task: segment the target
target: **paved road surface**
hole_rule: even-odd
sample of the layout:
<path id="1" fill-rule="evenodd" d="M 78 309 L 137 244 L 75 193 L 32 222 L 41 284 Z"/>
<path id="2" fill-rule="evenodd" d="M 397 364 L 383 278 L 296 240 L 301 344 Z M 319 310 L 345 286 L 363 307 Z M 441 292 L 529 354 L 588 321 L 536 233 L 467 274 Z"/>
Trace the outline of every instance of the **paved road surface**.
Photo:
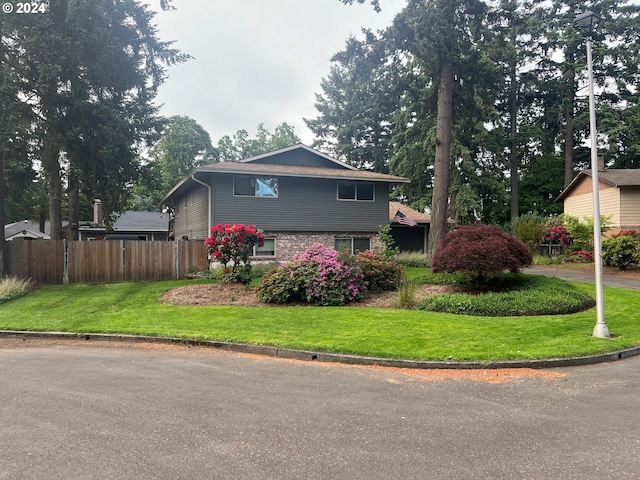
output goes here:
<path id="1" fill-rule="evenodd" d="M 640 479 L 640 356 L 620 362 L 518 375 L 503 371 L 478 372 L 482 378 L 504 383 L 447 377 L 472 372 L 452 372 L 443 378 L 429 374 L 278 360 L 181 347 L 137 347 L 108 344 L 72 345 L 65 343 L 0 339 L 0 479 L 369 479 Z"/>
<path id="2" fill-rule="evenodd" d="M 523 270 L 524 273 L 558 277 L 566 280 L 587 283 L 595 283 L 595 274 L 592 272 L 583 272 L 566 269 L 556 269 L 552 267 L 542 266 L 535 266 Z M 603 275 L 603 285 L 606 287 L 615 287 L 636 290 L 640 290 L 640 279 L 625 277 L 618 275 Z"/>

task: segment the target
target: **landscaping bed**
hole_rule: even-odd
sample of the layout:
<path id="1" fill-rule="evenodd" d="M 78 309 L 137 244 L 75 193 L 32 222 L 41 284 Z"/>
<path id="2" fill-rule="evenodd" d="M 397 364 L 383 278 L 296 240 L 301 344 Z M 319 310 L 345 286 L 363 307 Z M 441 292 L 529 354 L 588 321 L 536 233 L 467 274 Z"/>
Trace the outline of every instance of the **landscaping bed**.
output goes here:
<path id="1" fill-rule="evenodd" d="M 255 292 L 255 288 L 237 284 L 229 284 L 220 283 L 216 284 L 202 284 L 185 286 L 169 290 L 160 298 L 159 302 L 171 305 L 194 306 L 272 306 L 276 304 L 267 304 L 260 301 Z M 368 293 L 363 300 L 358 302 L 350 302 L 347 306 L 387 308 L 394 308 L 397 291 Z M 416 287 L 415 299 L 419 301 L 431 296 L 444 294 L 461 293 L 468 290 L 464 287 L 453 285 L 420 285 Z M 298 303 L 294 305 L 311 305 L 306 303 Z"/>

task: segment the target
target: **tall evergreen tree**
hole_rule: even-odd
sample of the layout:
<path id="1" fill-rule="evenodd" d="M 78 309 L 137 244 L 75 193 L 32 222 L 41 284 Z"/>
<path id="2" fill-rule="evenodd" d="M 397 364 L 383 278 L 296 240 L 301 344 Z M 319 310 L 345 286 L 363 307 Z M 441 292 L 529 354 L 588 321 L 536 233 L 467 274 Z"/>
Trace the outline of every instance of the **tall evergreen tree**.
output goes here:
<path id="1" fill-rule="evenodd" d="M 386 63 L 387 56 L 385 39 L 366 30 L 364 42 L 351 36 L 347 41 L 345 49 L 333 56 L 329 76 L 321 81 L 322 94 L 316 94 L 316 108 L 320 115 L 314 119 L 305 119 L 306 126 L 317 136 L 313 146 L 358 168 L 383 173 L 388 172 L 388 161 L 392 153 L 391 139 L 392 135 L 393 119 L 398 107 L 399 97 L 392 78 L 393 72 Z"/>
<path id="2" fill-rule="evenodd" d="M 217 151 L 220 162 L 233 162 L 297 144 L 301 142 L 296 134 L 294 128 L 286 123 L 281 123 L 275 130 L 273 134 L 266 129 L 263 124 L 258 124 L 256 137 L 252 138 L 246 130 L 242 129 L 238 130 L 233 137 L 225 136 L 220 139 L 217 144 Z"/>
<path id="3" fill-rule="evenodd" d="M 156 107 L 152 103 L 159 86 L 165 78 L 165 66 L 185 60 L 185 56 L 158 39 L 156 30 L 152 23 L 153 14 L 147 6 L 135 0 L 107 0 L 85 1 L 51 0 L 48 13 L 40 15 L 11 15 L 3 32 L 3 60 L 13 71 L 23 99 L 34 115 L 34 130 L 48 187 L 52 238 L 61 238 L 63 175 L 68 175 L 73 191 L 81 186 L 93 196 L 102 198 L 107 211 L 118 211 L 124 206 L 126 186 L 137 174 L 135 146 L 157 131 Z"/>

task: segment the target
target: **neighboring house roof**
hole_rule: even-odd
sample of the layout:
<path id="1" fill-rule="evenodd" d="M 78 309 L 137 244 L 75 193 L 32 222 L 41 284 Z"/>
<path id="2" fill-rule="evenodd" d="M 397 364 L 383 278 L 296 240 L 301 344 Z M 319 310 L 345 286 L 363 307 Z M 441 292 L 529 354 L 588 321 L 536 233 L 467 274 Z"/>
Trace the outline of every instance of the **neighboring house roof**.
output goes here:
<path id="1" fill-rule="evenodd" d="M 126 211 L 121 213 L 112 225 L 112 231 L 117 233 L 138 232 L 167 232 L 169 222 L 171 215 L 167 213 L 140 211 Z M 79 230 L 88 231 L 105 231 L 105 226 L 81 226 Z"/>
<path id="2" fill-rule="evenodd" d="M 397 202 L 389 201 L 389 222 L 391 223 L 395 217 L 398 212 L 420 224 L 425 224 L 431 222 L 431 215 L 422 213 L 400 203 L 401 202 Z"/>
<path id="3" fill-rule="evenodd" d="M 640 169 L 608 169 L 598 172 L 598 180 L 613 187 L 621 187 L 640 186 Z M 555 201 L 561 201 L 567 197 L 572 192 L 575 187 L 588 177 L 592 178 L 592 170 L 582 170 L 560 194 Z"/>
<path id="4" fill-rule="evenodd" d="M 180 182 L 163 198 L 162 203 L 170 201 L 176 192 L 192 179 L 192 175 L 199 173 L 250 174 L 313 178 L 318 178 L 344 180 L 356 180 L 374 182 L 384 182 L 392 184 L 411 183 L 408 178 L 360 170 L 331 158 L 304 145 L 300 144 L 295 146 L 283 149 L 236 162 L 227 162 L 202 166 L 197 168 Z M 258 162 L 269 157 L 292 151 L 297 149 L 304 150 L 332 163 L 333 168 L 302 166 L 262 163 Z"/>
<path id="5" fill-rule="evenodd" d="M 24 221 L 16 222 L 11 224 L 5 225 L 5 240 L 12 240 L 17 238 L 40 239 L 50 239 L 50 235 L 47 233 L 40 232 L 39 226 L 40 225 L 28 220 L 22 220 Z M 49 231 L 50 227 L 49 222 L 46 222 L 45 231 Z"/>
<path id="6" fill-rule="evenodd" d="M 113 225 L 113 230 L 122 232 L 127 231 L 168 231 L 168 223 L 171 218 L 170 214 L 166 213 L 155 212 L 125 211 L 117 218 Z"/>

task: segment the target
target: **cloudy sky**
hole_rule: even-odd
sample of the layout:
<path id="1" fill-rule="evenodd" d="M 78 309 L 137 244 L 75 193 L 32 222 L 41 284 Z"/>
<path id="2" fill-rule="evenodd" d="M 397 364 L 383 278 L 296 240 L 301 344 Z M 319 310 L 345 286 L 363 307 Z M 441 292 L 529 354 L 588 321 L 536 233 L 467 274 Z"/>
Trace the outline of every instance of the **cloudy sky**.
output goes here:
<path id="1" fill-rule="evenodd" d="M 164 105 L 161 112 L 164 116 L 183 115 L 194 119 L 208 131 L 215 145 L 223 135 L 233 135 L 238 129 L 245 129 L 254 137 L 258 123 L 262 123 L 272 133 L 276 126 L 284 122 L 295 127 L 295 131 L 304 143 L 310 144 L 314 138 L 301 119 L 317 117 L 314 92 L 321 93 L 320 82 L 329 72 L 330 56 L 343 49 L 349 35 L 360 36 L 361 28 L 382 29 L 389 25 L 396 13 L 404 7 L 406 0 L 380 0 L 382 13 L 375 13 L 369 4 L 344 5 L 337 0 L 174 0 L 175 11 L 158 13 L 156 20 L 162 40 L 174 40 L 176 47 L 195 58 L 183 64 L 170 67 L 168 79 L 160 91 L 158 103 Z"/>

